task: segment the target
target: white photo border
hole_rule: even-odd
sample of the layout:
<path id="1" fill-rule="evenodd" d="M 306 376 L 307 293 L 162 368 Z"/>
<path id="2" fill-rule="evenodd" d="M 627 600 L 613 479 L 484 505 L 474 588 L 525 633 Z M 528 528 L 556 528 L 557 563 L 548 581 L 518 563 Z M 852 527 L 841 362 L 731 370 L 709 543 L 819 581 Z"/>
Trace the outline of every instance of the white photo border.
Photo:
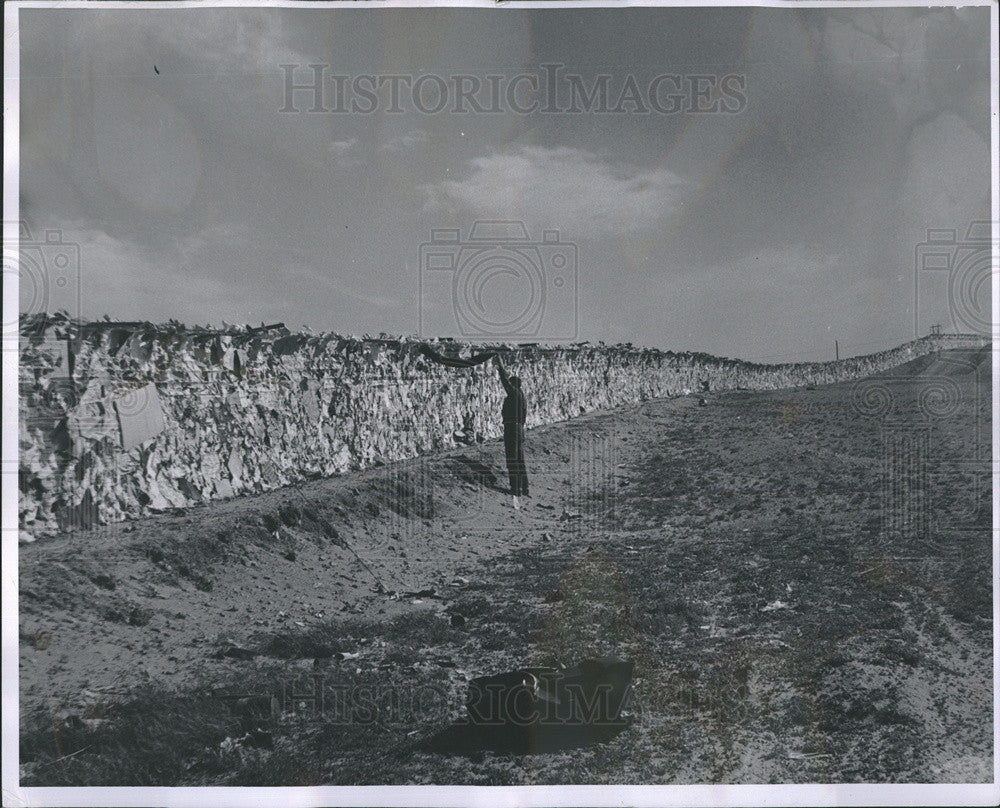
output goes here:
<path id="1" fill-rule="evenodd" d="M 595 786 L 420 786 L 206 787 L 20 787 L 19 782 L 18 602 L 17 479 L 18 443 L 17 352 L 3 350 L 2 597 L 2 793 L 4 806 L 166 806 L 188 808 L 276 805 L 301 806 L 735 806 L 751 805 L 786 806 L 995 805 L 1000 803 L 1000 724 L 1000 691 L 997 687 L 1000 640 L 995 628 L 1000 619 L 997 585 L 1000 577 L 1000 342 L 994 327 L 992 370 L 994 709 L 993 784 L 839 784 Z M 19 12 L 23 9 L 151 10 L 217 7 L 339 9 L 454 7 L 493 9 L 684 7 L 704 7 L 711 5 L 693 0 L 551 0 L 499 3 L 492 0 L 389 0 L 368 1 L 232 0 L 191 0 L 134 2 L 70 0 L 54 3 L 41 0 L 15 0 L 4 5 L 4 221 L 19 221 Z M 992 222 L 1000 221 L 998 142 L 998 4 L 989 0 L 962 2 L 895 0 L 731 0 L 711 6 L 764 8 L 991 7 L 991 134 Z M 17 315 L 18 297 L 16 278 L 3 284 L 4 322 Z M 1000 282 L 994 272 L 992 288 L 992 322 L 1000 322 Z"/>

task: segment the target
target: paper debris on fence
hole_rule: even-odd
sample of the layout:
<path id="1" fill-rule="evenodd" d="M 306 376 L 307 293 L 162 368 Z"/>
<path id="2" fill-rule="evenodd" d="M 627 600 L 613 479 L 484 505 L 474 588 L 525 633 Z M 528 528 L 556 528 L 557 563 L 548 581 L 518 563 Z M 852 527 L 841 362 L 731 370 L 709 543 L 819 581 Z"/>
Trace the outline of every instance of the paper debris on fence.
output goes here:
<path id="1" fill-rule="evenodd" d="M 139 389 L 126 393 L 115 400 L 114 404 L 117 415 L 121 438 L 121 444 L 124 451 L 128 452 L 160 434 L 166 427 L 166 421 L 155 384 L 150 383 Z"/>
<path id="2" fill-rule="evenodd" d="M 698 354 L 665 352 L 625 346 L 564 345 L 551 347 L 407 340 L 388 336 L 357 338 L 326 334 L 293 334 L 280 325 L 255 329 L 231 324 L 224 329 L 148 323 L 79 322 L 62 315 L 25 315 L 20 318 L 19 367 L 19 534 L 37 536 L 60 532 L 59 512 L 82 507 L 104 524 L 212 499 L 258 493 L 304 479 L 392 463 L 468 442 L 500 438 L 503 389 L 490 365 L 463 366 L 495 351 L 506 367 L 525 381 L 529 427 L 571 419 L 579 414 L 682 393 L 707 379 L 712 390 L 792 387 L 864 377 L 941 347 L 930 338 L 891 351 L 829 363 L 759 365 Z M 430 359 L 425 349 L 430 343 L 435 354 L 456 359 L 456 368 Z M 568 510 L 562 520 L 581 518 Z"/>

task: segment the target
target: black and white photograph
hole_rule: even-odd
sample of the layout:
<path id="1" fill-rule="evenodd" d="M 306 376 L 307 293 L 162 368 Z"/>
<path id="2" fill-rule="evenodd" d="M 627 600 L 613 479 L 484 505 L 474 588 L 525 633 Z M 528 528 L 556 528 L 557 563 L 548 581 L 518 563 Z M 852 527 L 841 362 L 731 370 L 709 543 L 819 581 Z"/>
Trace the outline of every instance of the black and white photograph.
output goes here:
<path id="1" fill-rule="evenodd" d="M 3 806 L 510 805 L 996 805 L 999 801 L 996 713 L 998 301 L 998 3 L 936 2 L 451 2 L 29 2 L 4 5 L 3 422 Z"/>

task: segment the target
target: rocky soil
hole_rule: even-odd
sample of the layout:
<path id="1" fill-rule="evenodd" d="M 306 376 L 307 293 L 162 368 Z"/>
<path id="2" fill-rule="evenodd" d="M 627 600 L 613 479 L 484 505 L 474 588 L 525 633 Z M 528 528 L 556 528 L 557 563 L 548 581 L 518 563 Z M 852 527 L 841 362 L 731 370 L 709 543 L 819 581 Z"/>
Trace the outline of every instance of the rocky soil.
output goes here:
<path id="1" fill-rule="evenodd" d="M 923 358 L 868 381 L 775 392 L 743 392 L 664 399 L 529 430 L 527 451 L 533 496 L 516 512 L 507 496 L 502 444 L 493 441 L 387 467 L 165 514 L 111 528 L 62 535 L 19 547 L 22 785 L 176 785 L 885 782 L 986 782 L 992 778 L 992 622 L 989 353 L 956 351 Z M 563 744 L 530 753 L 494 749 L 458 729 L 467 679 L 528 664 L 567 664 L 594 654 L 613 654 L 636 662 L 630 727 L 599 743 Z"/>

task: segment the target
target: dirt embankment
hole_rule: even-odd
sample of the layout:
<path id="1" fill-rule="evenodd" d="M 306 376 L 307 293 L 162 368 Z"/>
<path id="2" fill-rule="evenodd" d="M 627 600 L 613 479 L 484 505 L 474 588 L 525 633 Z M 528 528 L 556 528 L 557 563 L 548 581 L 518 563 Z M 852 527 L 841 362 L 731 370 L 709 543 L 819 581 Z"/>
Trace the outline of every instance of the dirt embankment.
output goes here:
<path id="1" fill-rule="evenodd" d="M 502 447 L 495 442 L 230 502 L 216 503 L 119 527 L 44 540 L 20 549 L 22 775 L 30 784 L 179 784 L 698 782 L 985 782 L 992 776 L 992 631 L 989 353 L 955 352 L 920 361 L 864 382 L 792 391 L 752 392 L 662 400 L 529 431 L 533 499 L 516 513 L 505 494 Z M 522 756 L 448 746 L 448 726 L 462 714 L 462 691 L 467 678 L 528 663 L 551 664 L 609 652 L 636 661 L 634 724 L 605 744 Z M 299 697 L 317 674 L 330 698 L 322 715 Z M 261 712 L 220 696 L 251 692 L 269 703 Z M 420 703 L 398 699 L 417 691 L 428 696 Z"/>

